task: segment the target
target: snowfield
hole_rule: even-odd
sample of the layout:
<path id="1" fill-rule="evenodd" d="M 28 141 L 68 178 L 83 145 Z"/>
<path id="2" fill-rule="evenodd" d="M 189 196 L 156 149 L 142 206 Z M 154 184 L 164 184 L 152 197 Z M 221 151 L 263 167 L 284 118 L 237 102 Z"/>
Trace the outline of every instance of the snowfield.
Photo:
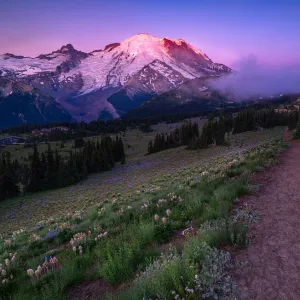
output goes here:
<path id="1" fill-rule="evenodd" d="M 30 75 L 32 75 L 43 72 L 55 72 L 57 66 L 58 66 L 68 59 L 68 55 L 56 54 L 51 60 L 36 58 L 24 57 L 26 58 L 18 58 L 12 57 L 5 55 L 0 55 L 0 70 L 7 70 L 15 72 L 18 77 L 24 77 Z"/>

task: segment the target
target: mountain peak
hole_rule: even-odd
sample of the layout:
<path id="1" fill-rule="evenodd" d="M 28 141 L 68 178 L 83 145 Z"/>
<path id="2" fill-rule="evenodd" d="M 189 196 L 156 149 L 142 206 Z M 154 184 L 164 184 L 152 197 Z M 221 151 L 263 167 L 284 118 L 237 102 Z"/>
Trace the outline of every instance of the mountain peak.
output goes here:
<path id="1" fill-rule="evenodd" d="M 136 34 L 136 36 L 140 36 L 149 37 L 155 37 L 151 34 L 147 33 L 140 33 Z"/>
<path id="2" fill-rule="evenodd" d="M 59 52 L 64 53 L 71 52 L 69 51 L 74 51 L 75 49 L 72 44 L 68 43 L 70 44 L 64 45 L 60 48 Z"/>
<path id="3" fill-rule="evenodd" d="M 159 41 L 160 39 L 150 34 L 146 33 L 141 33 L 134 35 L 122 42 L 139 41 Z"/>
<path id="4" fill-rule="evenodd" d="M 207 61 L 211 63 L 213 63 L 212 62 L 208 56 L 201 50 L 193 46 L 181 38 L 177 39 L 177 40 L 169 38 L 163 38 L 162 40 L 163 44 L 168 51 L 177 51 L 176 49 L 180 48 L 183 49 L 187 50 L 190 54 L 200 56 L 204 58 Z M 189 55 L 186 51 L 185 55 Z"/>

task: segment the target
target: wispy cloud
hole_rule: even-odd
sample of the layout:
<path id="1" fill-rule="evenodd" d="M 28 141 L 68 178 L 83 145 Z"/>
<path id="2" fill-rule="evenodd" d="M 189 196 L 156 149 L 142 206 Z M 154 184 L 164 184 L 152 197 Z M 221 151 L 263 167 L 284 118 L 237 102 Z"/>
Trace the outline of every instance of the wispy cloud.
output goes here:
<path id="1" fill-rule="evenodd" d="M 282 67 L 270 67 L 259 63 L 257 57 L 252 54 L 235 62 L 233 66 L 236 71 L 234 74 L 222 78 L 213 83 L 214 87 L 222 92 L 229 93 L 233 95 L 237 100 L 241 100 L 256 96 L 260 96 L 264 97 L 269 96 L 278 96 L 281 94 L 285 94 L 300 93 L 300 69 L 299 65 L 293 65 Z"/>

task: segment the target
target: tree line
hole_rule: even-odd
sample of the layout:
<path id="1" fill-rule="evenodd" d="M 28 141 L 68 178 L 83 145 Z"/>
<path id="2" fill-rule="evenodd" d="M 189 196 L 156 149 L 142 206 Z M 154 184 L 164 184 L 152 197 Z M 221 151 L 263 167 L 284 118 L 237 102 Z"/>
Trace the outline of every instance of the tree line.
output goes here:
<path id="1" fill-rule="evenodd" d="M 114 167 L 116 162 L 125 163 L 125 154 L 122 139 L 117 136 L 114 140 L 108 136 L 104 136 L 99 140 L 95 141 L 89 140 L 85 142 L 82 148 L 70 152 L 68 156 L 64 157 L 58 153 L 57 148 L 54 152 L 49 143 L 47 150 L 40 152 L 36 144 L 33 146 L 33 153 L 29 154 L 27 159 L 28 163 L 21 163 L 17 160 L 12 160 L 9 152 L 2 153 L 0 164 L 0 200 L 17 196 L 23 194 L 61 187 L 64 187 L 79 182 L 92 173 L 107 171 Z"/>
<path id="2" fill-rule="evenodd" d="M 297 112 L 293 111 L 282 111 L 274 109 L 262 109 L 258 110 L 252 109 L 248 109 L 238 113 L 235 117 L 233 125 L 233 129 L 232 133 L 235 134 L 248 131 L 253 131 L 258 130 L 261 128 L 271 128 L 277 126 L 289 126 L 293 129 L 296 125 L 297 121 Z"/>
<path id="3" fill-rule="evenodd" d="M 157 115 L 146 117 L 127 117 L 126 115 L 114 120 L 96 120 L 88 123 L 83 121 L 81 122 L 69 122 L 71 121 L 54 122 L 46 124 L 31 124 L 27 123 L 22 125 L 0 129 L 0 132 L 14 135 L 30 133 L 33 129 L 51 128 L 60 126 L 69 128 L 70 132 L 75 132 L 76 136 L 73 135 L 69 137 L 73 139 L 76 137 L 87 137 L 92 135 L 107 134 L 116 134 L 129 128 L 138 128 L 146 126 L 153 125 L 164 122 L 168 124 L 177 122 L 188 118 L 201 117 L 218 116 L 219 112 L 213 109 L 206 111 L 197 111 L 184 113 L 180 112 L 171 114 L 167 114 Z M 223 109 L 222 112 L 225 115 L 236 113 L 244 110 L 248 106 L 257 110 L 260 109 L 273 107 L 283 103 L 290 103 L 296 100 L 297 96 L 284 96 L 279 99 L 266 101 L 252 102 L 238 102 L 229 107 Z"/>
<path id="4" fill-rule="evenodd" d="M 205 148 L 211 145 L 224 145 L 226 142 L 225 137 L 227 132 L 228 133 L 236 134 L 248 131 L 255 131 L 264 128 L 270 128 L 278 126 L 288 126 L 290 130 L 296 129 L 298 123 L 300 133 L 300 119 L 298 111 L 294 110 L 283 110 L 283 111 L 272 108 L 265 108 L 259 109 L 249 108 L 235 114 L 227 115 L 220 114 L 218 118 L 210 117 L 207 122 L 203 125 L 201 133 L 199 131 L 198 125 L 189 121 L 185 121 L 182 126 L 169 133 L 157 133 L 154 139 L 149 142 L 148 147 L 148 154 L 150 154 L 172 148 L 183 146 L 187 146 L 187 149 L 196 149 Z"/>
<path id="5" fill-rule="evenodd" d="M 149 141 L 148 148 L 148 154 L 154 153 L 168 149 L 186 145 L 193 139 L 199 137 L 199 131 L 198 124 L 190 121 L 185 121 L 180 128 L 177 128 L 173 131 L 169 133 L 163 134 L 165 133 L 157 133 L 153 141 Z"/>

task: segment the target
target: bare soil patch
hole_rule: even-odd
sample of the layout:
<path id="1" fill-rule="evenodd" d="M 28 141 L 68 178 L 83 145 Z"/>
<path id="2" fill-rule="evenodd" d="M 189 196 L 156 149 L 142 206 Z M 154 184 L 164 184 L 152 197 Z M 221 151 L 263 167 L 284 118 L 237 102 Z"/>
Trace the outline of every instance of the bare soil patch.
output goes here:
<path id="1" fill-rule="evenodd" d="M 105 299 L 106 294 L 114 291 L 114 290 L 113 286 L 103 279 L 99 279 L 101 280 L 98 280 L 83 282 L 70 288 L 68 292 L 68 296 L 70 300 L 98 300 Z"/>
<path id="2" fill-rule="evenodd" d="M 280 156 L 280 164 L 270 168 L 265 172 L 255 176 L 255 182 L 262 185 L 260 191 L 255 195 L 243 197 L 243 200 L 253 207 L 254 211 L 262 214 L 260 221 L 256 224 L 252 224 L 249 229 L 250 233 L 254 237 L 249 248 L 244 250 L 238 251 L 233 255 L 237 261 L 249 263 L 244 266 L 235 270 L 233 276 L 234 276 L 241 294 L 241 299 L 259 299 L 263 300 L 272 299 L 300 299 L 300 182 L 300 143 L 297 141 L 293 141 L 290 148 Z M 290 139 L 285 133 L 285 140 Z"/>

